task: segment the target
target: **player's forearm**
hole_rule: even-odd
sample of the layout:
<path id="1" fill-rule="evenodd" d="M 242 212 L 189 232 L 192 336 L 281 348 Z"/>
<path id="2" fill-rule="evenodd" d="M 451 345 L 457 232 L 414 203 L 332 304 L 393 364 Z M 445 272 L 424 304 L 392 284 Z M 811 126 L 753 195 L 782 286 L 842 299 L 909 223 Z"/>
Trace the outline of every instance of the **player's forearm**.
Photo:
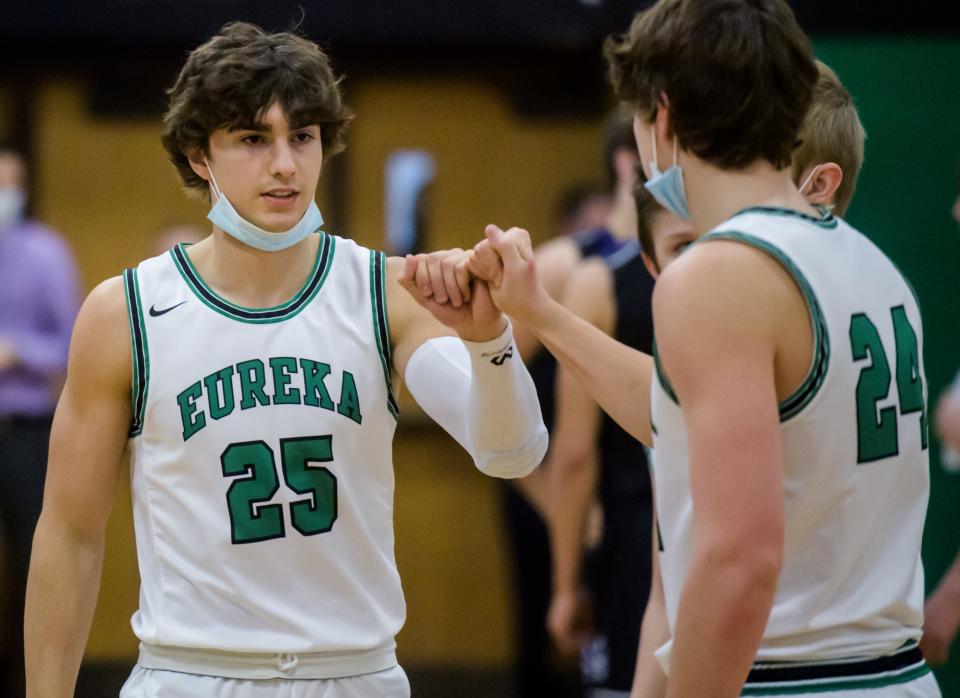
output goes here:
<path id="1" fill-rule="evenodd" d="M 551 552 L 553 563 L 553 583 L 555 592 L 573 591 L 579 587 L 585 524 L 597 483 L 597 465 L 595 452 L 589 451 L 580 453 L 565 451 L 561 443 L 556 443 L 555 456 L 545 468 L 549 479 L 549 500 L 548 504 Z"/>
<path id="2" fill-rule="evenodd" d="M 695 551 L 689 574 L 682 592 L 670 662 L 670 674 L 667 693 L 668 698 L 734 698 L 739 695 L 757 653 L 773 602 L 779 570 L 779 559 L 773 554 L 767 555 L 761 550 L 735 550 L 732 544 L 724 550 L 705 550 Z"/>
<path id="3" fill-rule="evenodd" d="M 561 365 L 579 379 L 591 397 L 610 417 L 635 438 L 649 446 L 653 446 L 650 422 L 649 396 L 653 366 L 652 357 L 622 344 L 552 300 L 545 299 L 536 317 L 526 320 L 529 328 L 556 358 Z"/>
<path id="4" fill-rule="evenodd" d="M 86 641 L 93 618 L 103 559 L 103 541 L 88 540 L 75 535 L 48 517 L 41 516 L 34 539 L 27 590 L 24 624 L 27 698 L 69 698 L 73 695 Z"/>

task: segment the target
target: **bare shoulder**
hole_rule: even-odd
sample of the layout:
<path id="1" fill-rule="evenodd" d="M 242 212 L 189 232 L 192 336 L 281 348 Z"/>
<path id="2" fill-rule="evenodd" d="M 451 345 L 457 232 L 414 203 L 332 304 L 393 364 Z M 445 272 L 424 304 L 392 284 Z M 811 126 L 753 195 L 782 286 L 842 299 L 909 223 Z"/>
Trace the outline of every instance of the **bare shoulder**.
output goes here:
<path id="1" fill-rule="evenodd" d="M 602 258 L 590 257 L 577 264 L 572 271 L 561 295 L 561 303 L 577 315 L 603 330 L 608 334 L 612 331 L 614 320 L 613 279 L 609 266 Z"/>
<path id="2" fill-rule="evenodd" d="M 543 287 L 552 298 L 559 299 L 571 272 L 581 261 L 580 253 L 575 243 L 569 237 L 562 237 L 553 239 L 537 247 L 535 251 L 535 260 L 538 276 Z"/>
<path id="3" fill-rule="evenodd" d="M 753 247 L 735 241 L 717 240 L 698 244 L 689 249 L 660 275 L 654 290 L 653 307 L 659 335 L 661 321 L 670 325 L 682 324 L 692 329 L 721 324 L 732 329 L 749 326 L 754 332 L 775 319 L 779 308 L 800 293 L 789 273 L 771 256 Z"/>
<path id="4" fill-rule="evenodd" d="M 129 322 L 122 277 L 113 277 L 96 286 L 84 302 L 78 315 L 71 340 L 68 380 L 77 381 L 94 380 L 99 383 L 107 382 L 112 385 L 128 388 L 131 374 L 131 348 Z"/>

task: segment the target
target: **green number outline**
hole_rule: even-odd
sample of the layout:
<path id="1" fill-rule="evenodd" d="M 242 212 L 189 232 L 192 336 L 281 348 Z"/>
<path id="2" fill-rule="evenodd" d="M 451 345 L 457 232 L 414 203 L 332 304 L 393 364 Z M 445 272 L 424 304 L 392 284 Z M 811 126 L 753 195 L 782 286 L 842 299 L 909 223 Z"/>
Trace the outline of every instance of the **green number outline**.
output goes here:
<path id="1" fill-rule="evenodd" d="M 279 489 L 274 452 L 264 440 L 230 443 L 221 454 L 221 467 L 224 477 L 234 478 L 226 493 L 227 506 L 231 524 L 231 538 L 233 544 L 244 544 L 285 537 L 283 506 L 279 503 L 255 507 L 254 505 L 269 502 Z M 246 458 L 238 462 L 234 455 L 241 447 L 263 447 L 256 450 L 265 458 L 248 462 Z M 266 532 L 251 534 L 246 530 L 265 528 Z M 264 483 L 270 491 L 265 495 Z"/>
<path id="2" fill-rule="evenodd" d="M 295 493 L 303 495 L 312 493 L 312 500 L 298 500 L 290 504 L 292 527 L 305 536 L 321 534 L 330 531 L 338 517 L 337 478 L 328 468 L 320 466 L 310 467 L 311 462 L 333 462 L 332 435 L 288 438 L 280 439 L 281 453 L 281 463 L 286 486 Z M 297 453 L 303 446 L 308 444 L 315 447 L 307 453 Z M 318 513 L 322 522 L 318 525 L 311 522 Z"/>

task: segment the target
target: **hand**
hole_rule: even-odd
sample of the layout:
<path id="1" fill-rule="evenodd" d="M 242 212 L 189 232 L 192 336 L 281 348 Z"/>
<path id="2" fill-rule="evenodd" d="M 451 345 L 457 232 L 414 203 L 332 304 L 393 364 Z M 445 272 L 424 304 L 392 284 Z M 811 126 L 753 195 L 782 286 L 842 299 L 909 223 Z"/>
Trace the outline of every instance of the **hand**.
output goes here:
<path id="1" fill-rule="evenodd" d="M 566 656 L 576 656 L 589 641 L 593 634 L 592 608 L 587 594 L 579 588 L 565 591 L 558 591 L 553 594 L 547 618 L 547 627 L 559 651 Z"/>
<path id="2" fill-rule="evenodd" d="M 18 363 L 18 356 L 12 344 L 8 341 L 0 337 L 0 373 L 11 369 Z"/>
<path id="3" fill-rule="evenodd" d="M 519 228 L 511 228 L 505 232 L 494 225 L 488 225 L 485 230 L 486 239 L 477 244 L 467 262 L 467 269 L 475 276 L 489 282 L 493 301 L 500 310 L 523 323 L 528 323 L 536 316 L 543 301 L 548 298 L 536 275 L 532 246 L 528 232 Z"/>
<path id="4" fill-rule="evenodd" d="M 927 600 L 924 610 L 924 621 L 923 634 L 920 644 L 924 657 L 929 664 L 934 665 L 945 663 L 949 657 L 950 647 L 960 626 L 960 599 L 947 588 L 938 588 Z"/>
<path id="5" fill-rule="evenodd" d="M 467 262 L 472 253 L 459 249 L 407 256 L 398 281 L 417 302 L 433 314 L 440 322 L 454 330 L 464 339 L 470 341 L 484 341 L 498 337 L 505 328 L 505 319 L 492 300 L 486 283 L 472 277 L 467 268 Z"/>

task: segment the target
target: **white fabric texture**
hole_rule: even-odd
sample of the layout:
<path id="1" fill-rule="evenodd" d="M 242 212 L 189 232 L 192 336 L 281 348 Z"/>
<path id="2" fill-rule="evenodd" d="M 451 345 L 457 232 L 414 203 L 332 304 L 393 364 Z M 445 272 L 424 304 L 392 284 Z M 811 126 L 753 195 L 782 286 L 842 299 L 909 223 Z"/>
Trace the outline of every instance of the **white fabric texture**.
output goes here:
<path id="1" fill-rule="evenodd" d="M 500 337 L 486 342 L 468 342 L 455 337 L 432 338 L 418 347 L 407 364 L 405 379 L 410 392 L 426 413 L 460 443 L 471 456 L 480 471 L 490 476 L 504 478 L 518 478 L 529 474 L 542 460 L 547 450 L 548 436 L 544 425 L 534 384 L 513 343 L 510 324 Z"/>

